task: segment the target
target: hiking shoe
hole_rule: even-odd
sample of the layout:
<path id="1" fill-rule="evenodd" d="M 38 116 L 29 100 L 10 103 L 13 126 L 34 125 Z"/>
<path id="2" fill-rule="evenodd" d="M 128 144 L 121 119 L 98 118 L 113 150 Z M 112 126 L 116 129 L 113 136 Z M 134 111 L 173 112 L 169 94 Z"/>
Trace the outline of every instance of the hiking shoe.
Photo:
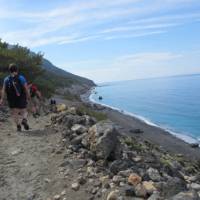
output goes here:
<path id="1" fill-rule="evenodd" d="M 23 119 L 22 121 L 22 125 L 23 125 L 25 130 L 29 130 L 29 126 L 27 122 L 27 119 Z"/>
<path id="2" fill-rule="evenodd" d="M 17 125 L 17 131 L 20 132 L 21 132 L 21 125 L 19 125 L 21 124 Z"/>

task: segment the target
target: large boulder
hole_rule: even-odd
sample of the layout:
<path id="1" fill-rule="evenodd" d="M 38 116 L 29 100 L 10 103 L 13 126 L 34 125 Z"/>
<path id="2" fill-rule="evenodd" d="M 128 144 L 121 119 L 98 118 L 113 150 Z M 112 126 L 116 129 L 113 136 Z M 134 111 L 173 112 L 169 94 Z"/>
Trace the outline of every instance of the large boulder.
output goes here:
<path id="1" fill-rule="evenodd" d="M 103 121 L 96 124 L 89 129 L 88 134 L 87 140 L 88 140 L 90 150 L 94 153 L 96 154 L 97 158 L 106 160 L 109 159 L 114 160 L 120 157 L 121 155 L 121 146 L 118 137 L 119 134 L 115 128 L 114 124 L 112 122 L 108 121 Z"/>

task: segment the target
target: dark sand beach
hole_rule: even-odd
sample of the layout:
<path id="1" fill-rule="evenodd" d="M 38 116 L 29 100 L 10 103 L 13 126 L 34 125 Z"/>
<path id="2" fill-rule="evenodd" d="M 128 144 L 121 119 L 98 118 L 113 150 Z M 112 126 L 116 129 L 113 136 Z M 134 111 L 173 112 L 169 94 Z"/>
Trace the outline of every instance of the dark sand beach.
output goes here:
<path id="1" fill-rule="evenodd" d="M 179 138 L 178 138 L 165 130 L 161 128 L 154 126 L 150 125 L 139 119 L 135 117 L 131 116 L 110 108 L 90 101 L 89 97 L 92 91 L 88 91 L 88 92 L 81 96 L 82 101 L 90 105 L 94 109 L 98 111 L 106 113 L 109 119 L 118 125 L 119 125 L 121 133 L 123 133 L 127 135 L 134 136 L 138 139 L 141 140 L 146 140 L 161 147 L 162 149 L 174 154 L 181 154 L 192 160 L 199 160 L 200 158 L 200 148 L 192 148 L 189 143 L 187 143 Z M 139 129 L 143 132 L 141 133 L 134 133 L 130 130 L 134 130 L 135 129 Z"/>

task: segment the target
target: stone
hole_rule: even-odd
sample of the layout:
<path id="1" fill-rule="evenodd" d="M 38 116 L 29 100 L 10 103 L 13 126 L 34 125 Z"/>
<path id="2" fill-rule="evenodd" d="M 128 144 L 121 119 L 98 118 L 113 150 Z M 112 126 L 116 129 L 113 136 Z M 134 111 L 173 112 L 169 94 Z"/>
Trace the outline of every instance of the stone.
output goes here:
<path id="1" fill-rule="evenodd" d="M 121 156 L 121 147 L 118 137 L 119 134 L 112 123 L 108 121 L 104 121 L 96 124 L 89 129 L 88 134 L 89 147 L 92 152 L 95 153 L 98 159 L 111 160 L 122 157 Z"/>
<path id="2" fill-rule="evenodd" d="M 80 124 L 76 124 L 72 126 L 71 129 L 71 130 L 79 135 L 84 133 L 87 132 L 87 128 L 84 126 Z"/>
<path id="3" fill-rule="evenodd" d="M 71 188 L 76 191 L 78 191 L 80 186 L 79 183 L 75 182 L 76 183 L 72 183 Z"/>
<path id="4" fill-rule="evenodd" d="M 190 188 L 197 191 L 200 191 L 200 184 L 195 183 L 191 183 L 193 184 L 190 184 Z"/>
<path id="5" fill-rule="evenodd" d="M 161 177 L 159 171 L 157 169 L 149 168 L 147 171 L 147 173 L 150 179 L 154 181 L 161 181 Z"/>
<path id="6" fill-rule="evenodd" d="M 139 134 L 143 133 L 144 132 L 140 129 L 130 129 L 129 131 L 130 133 Z"/>
<path id="7" fill-rule="evenodd" d="M 87 181 L 86 180 L 83 176 L 79 176 L 77 180 L 77 181 L 80 185 L 84 185 Z"/>
<path id="8" fill-rule="evenodd" d="M 134 189 L 135 193 L 136 196 L 139 197 L 144 197 L 144 199 L 147 195 L 147 192 L 144 187 L 141 183 L 140 183 L 136 185 Z"/>
<path id="9" fill-rule="evenodd" d="M 154 192 L 147 200 L 163 200 L 163 198 L 161 198 L 159 193 L 158 192 Z"/>
<path id="10" fill-rule="evenodd" d="M 66 195 L 66 190 L 63 190 L 61 193 L 62 196 Z"/>
<path id="11" fill-rule="evenodd" d="M 59 195 L 55 195 L 54 198 L 54 200 L 60 200 L 61 198 L 61 196 Z"/>
<path id="12" fill-rule="evenodd" d="M 72 139 L 70 142 L 72 145 L 78 145 L 82 144 L 82 142 L 83 138 L 88 134 L 86 133 L 81 134 L 83 135 L 79 135 Z"/>
<path id="13" fill-rule="evenodd" d="M 138 162 L 142 161 L 142 158 L 139 156 L 132 158 L 134 162 Z"/>
<path id="14" fill-rule="evenodd" d="M 191 145 L 190 143 L 190 147 L 194 148 L 198 148 L 199 147 L 199 143 L 192 143 Z"/>
<path id="15" fill-rule="evenodd" d="M 118 200 L 118 199 L 119 193 L 118 195 L 119 191 L 112 191 L 108 194 L 107 199 L 108 200 Z"/>
<path id="16" fill-rule="evenodd" d="M 127 177 L 129 177 L 131 173 L 132 173 L 134 172 L 130 169 L 126 169 L 128 170 L 119 171 L 118 174 L 119 175 L 126 178 Z"/>
<path id="17" fill-rule="evenodd" d="M 185 181 L 184 181 L 181 179 L 176 177 L 172 177 L 167 180 L 168 181 L 162 182 L 155 182 L 155 187 L 160 191 L 162 191 L 162 195 L 168 197 L 175 196 L 173 195 L 179 194 L 177 193 L 187 190 Z"/>
<path id="18" fill-rule="evenodd" d="M 141 183 L 142 179 L 138 174 L 134 173 L 130 174 L 130 176 L 128 178 L 128 183 L 134 186 L 135 186 L 140 183 Z"/>
<path id="19" fill-rule="evenodd" d="M 126 196 L 135 196 L 135 191 L 133 187 L 128 185 L 124 187 L 124 191 Z"/>
<path id="20" fill-rule="evenodd" d="M 155 187 L 153 182 L 151 181 L 144 181 L 142 184 L 144 187 L 146 191 L 149 195 L 153 194 L 153 192 L 157 190 L 156 187 Z"/>
<path id="21" fill-rule="evenodd" d="M 77 111 L 75 107 L 69 107 L 67 111 L 67 113 L 69 113 L 75 115 L 77 114 Z"/>
<path id="22" fill-rule="evenodd" d="M 17 149 L 11 152 L 12 157 L 13 156 L 15 156 L 21 153 L 22 153 L 21 149 Z"/>
<path id="23" fill-rule="evenodd" d="M 170 200 L 199 200 L 200 198 L 199 198 L 197 193 L 194 191 L 188 191 L 186 192 L 181 192 L 174 196 L 175 197 L 170 198 Z"/>
<path id="24" fill-rule="evenodd" d="M 116 174 L 120 172 L 120 171 L 124 171 L 130 168 L 133 164 L 130 160 L 116 160 L 112 162 L 109 167 L 111 173 L 112 172 L 114 174 Z"/>
<path id="25" fill-rule="evenodd" d="M 114 184 L 115 183 L 117 185 L 119 185 L 121 181 L 125 180 L 120 176 L 119 175 L 115 175 L 112 180 Z"/>

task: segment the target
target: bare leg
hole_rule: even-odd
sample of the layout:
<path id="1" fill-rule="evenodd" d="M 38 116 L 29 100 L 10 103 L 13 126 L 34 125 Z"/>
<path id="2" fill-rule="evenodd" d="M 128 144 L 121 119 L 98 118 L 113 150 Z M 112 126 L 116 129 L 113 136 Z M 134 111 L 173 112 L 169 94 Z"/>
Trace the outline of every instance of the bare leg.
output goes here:
<path id="1" fill-rule="evenodd" d="M 11 113 L 13 120 L 17 126 L 18 125 L 20 124 L 20 120 L 19 111 L 20 113 L 19 109 L 13 108 L 12 110 L 11 108 Z"/>
<path id="2" fill-rule="evenodd" d="M 20 109 L 20 115 L 22 119 L 26 119 L 27 121 L 28 113 L 26 108 L 24 109 Z"/>
<path id="3" fill-rule="evenodd" d="M 26 108 L 24 109 L 20 109 L 20 114 L 22 118 L 22 122 L 21 123 L 24 127 L 25 130 L 29 130 L 29 126 L 27 121 L 28 113 Z"/>

